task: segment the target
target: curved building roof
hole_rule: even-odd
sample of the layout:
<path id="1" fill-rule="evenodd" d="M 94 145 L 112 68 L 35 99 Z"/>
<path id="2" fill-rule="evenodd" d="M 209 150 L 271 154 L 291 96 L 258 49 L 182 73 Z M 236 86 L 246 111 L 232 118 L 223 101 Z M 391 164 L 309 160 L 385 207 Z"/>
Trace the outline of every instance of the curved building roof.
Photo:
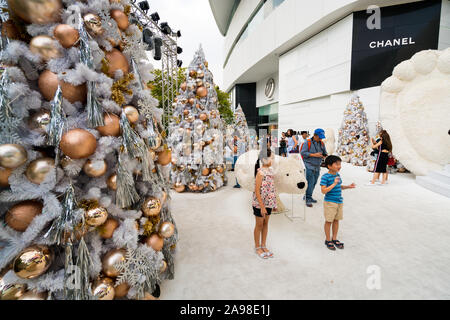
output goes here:
<path id="1" fill-rule="evenodd" d="M 209 0 L 210 6 L 217 25 L 222 35 L 226 35 L 233 15 L 240 1 L 241 0 Z"/>

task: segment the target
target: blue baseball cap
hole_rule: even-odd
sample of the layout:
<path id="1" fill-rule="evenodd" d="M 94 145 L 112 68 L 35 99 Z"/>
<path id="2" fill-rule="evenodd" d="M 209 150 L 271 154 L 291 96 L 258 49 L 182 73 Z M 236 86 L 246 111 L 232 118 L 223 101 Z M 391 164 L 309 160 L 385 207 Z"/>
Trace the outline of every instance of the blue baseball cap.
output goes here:
<path id="1" fill-rule="evenodd" d="M 321 139 L 325 139 L 325 131 L 323 129 L 319 128 L 318 128 L 314 131 L 314 135 L 319 135 L 317 136 Z"/>

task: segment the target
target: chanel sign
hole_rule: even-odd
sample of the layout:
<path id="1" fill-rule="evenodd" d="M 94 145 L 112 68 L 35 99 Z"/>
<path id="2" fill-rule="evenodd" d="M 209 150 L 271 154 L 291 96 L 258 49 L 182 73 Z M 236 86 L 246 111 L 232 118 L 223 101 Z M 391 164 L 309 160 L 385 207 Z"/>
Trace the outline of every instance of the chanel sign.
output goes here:
<path id="1" fill-rule="evenodd" d="M 352 56 L 351 69 L 351 90 L 355 90 L 379 85 L 392 74 L 393 68 L 399 63 L 410 58 L 417 52 L 428 49 L 437 49 L 438 44 L 441 8 L 441 0 L 429 0 L 406 4 L 379 8 L 379 12 L 367 10 L 354 13 L 353 26 Z M 370 27 L 376 23 L 376 27 Z"/>
<path id="2" fill-rule="evenodd" d="M 271 78 L 267 81 L 265 89 L 265 95 L 268 99 L 272 99 L 275 92 L 275 82 L 273 78 Z"/>

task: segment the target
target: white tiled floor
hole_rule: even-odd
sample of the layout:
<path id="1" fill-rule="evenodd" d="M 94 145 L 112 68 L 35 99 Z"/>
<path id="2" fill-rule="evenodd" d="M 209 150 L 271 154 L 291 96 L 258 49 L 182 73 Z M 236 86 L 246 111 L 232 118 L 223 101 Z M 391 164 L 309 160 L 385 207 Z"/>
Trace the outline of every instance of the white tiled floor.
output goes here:
<path id="1" fill-rule="evenodd" d="M 269 245 L 276 257 L 268 261 L 262 260 L 253 253 L 253 231 L 254 219 L 250 205 L 251 194 L 246 190 L 232 188 L 234 180 L 233 174 L 229 173 L 230 185 L 217 192 L 208 194 L 172 194 L 172 211 L 177 223 L 180 238 L 175 262 L 175 280 L 163 281 L 161 299 L 450 299 L 450 200 L 416 185 L 412 175 L 398 174 L 390 176 L 390 185 L 377 187 L 364 186 L 371 176 L 364 169 L 344 164 L 341 173 L 345 185 L 355 181 L 357 189 L 344 191 L 344 217 L 338 238 L 345 243 L 345 250 L 332 252 L 324 247 L 322 199 L 318 186 L 315 191 L 315 197 L 320 203 L 306 210 L 306 221 L 299 220 L 292 222 L 283 215 L 272 215 L 269 228 Z M 367 268 L 372 265 L 379 265 L 381 273 L 381 290 L 369 290 L 366 285 L 368 277 Z M 282 199 L 288 208 L 291 202 L 291 195 L 281 195 Z M 300 205 L 299 197 L 295 203 Z"/>

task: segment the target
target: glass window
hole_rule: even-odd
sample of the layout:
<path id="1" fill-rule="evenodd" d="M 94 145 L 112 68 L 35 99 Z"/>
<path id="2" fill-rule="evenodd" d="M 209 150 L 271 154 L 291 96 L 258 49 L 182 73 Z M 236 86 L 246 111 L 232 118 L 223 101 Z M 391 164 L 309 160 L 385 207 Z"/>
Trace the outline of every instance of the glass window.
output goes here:
<path id="1" fill-rule="evenodd" d="M 273 2 L 273 8 L 275 8 L 282 4 L 285 0 L 272 0 Z"/>

